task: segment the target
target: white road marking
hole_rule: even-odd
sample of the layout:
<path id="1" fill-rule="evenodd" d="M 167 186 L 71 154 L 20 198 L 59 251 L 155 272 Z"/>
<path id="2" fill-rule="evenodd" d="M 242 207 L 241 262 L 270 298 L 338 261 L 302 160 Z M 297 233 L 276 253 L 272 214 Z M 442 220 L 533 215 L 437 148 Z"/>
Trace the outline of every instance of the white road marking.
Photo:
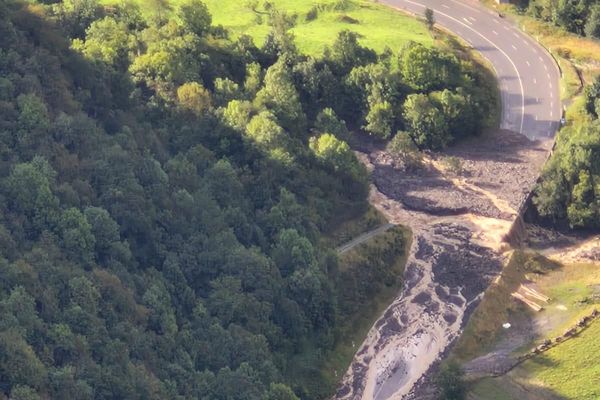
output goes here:
<path id="1" fill-rule="evenodd" d="M 527 66 L 531 66 L 530 62 L 528 61 L 526 61 Z"/>
<path id="2" fill-rule="evenodd" d="M 525 45 L 529 45 L 529 43 L 524 39 L 522 39 L 522 41 Z"/>
<path id="3" fill-rule="evenodd" d="M 553 98 L 553 93 L 551 90 L 550 94 L 550 98 Z M 551 88 L 552 88 L 552 87 L 551 86 Z"/>
<path id="4" fill-rule="evenodd" d="M 541 56 L 537 57 L 539 58 L 540 62 L 543 62 L 543 58 Z"/>
<path id="5" fill-rule="evenodd" d="M 473 17 L 469 17 L 470 20 L 474 22 L 476 22 L 476 18 Z"/>
<path id="6" fill-rule="evenodd" d="M 550 81 L 550 75 L 551 74 L 547 73 L 547 77 Z M 551 86 L 551 83 L 550 84 Z"/>
<path id="7" fill-rule="evenodd" d="M 443 7 L 447 9 L 451 9 L 450 8 L 448 5 L 444 4 L 442 4 L 442 8 Z"/>
<path id="8" fill-rule="evenodd" d="M 517 51 L 517 47 L 515 45 L 511 45 L 515 51 L 516 49 Z"/>
<path id="9" fill-rule="evenodd" d="M 499 25 L 500 21 L 496 19 L 495 19 L 493 19 L 495 23 L 498 23 Z"/>
<path id="10" fill-rule="evenodd" d="M 550 113 L 550 117 L 553 117 L 553 112 L 551 109 Z"/>
<path id="11" fill-rule="evenodd" d="M 491 31 L 496 35 L 499 35 L 497 34 L 499 33 L 494 30 Z"/>
<path id="12" fill-rule="evenodd" d="M 513 32 L 513 36 L 517 37 L 518 39 L 519 37 L 519 35 L 515 32 Z"/>
<path id="13" fill-rule="evenodd" d="M 533 83 L 536 84 L 537 84 L 537 82 L 536 78 L 533 78 Z"/>
<path id="14" fill-rule="evenodd" d="M 470 25 L 472 25 L 472 24 L 466 17 L 462 17 L 464 18 L 462 19 Z"/>
<path id="15" fill-rule="evenodd" d="M 503 26 L 504 29 L 508 31 L 509 30 L 511 29 L 507 26 Z"/>
<path id="16" fill-rule="evenodd" d="M 544 68 L 547 72 L 548 68 L 546 64 L 545 65 L 544 63 Z"/>
<path id="17" fill-rule="evenodd" d="M 535 121 L 539 120 L 538 119 L 537 115 L 534 116 Z"/>
<path id="18" fill-rule="evenodd" d="M 493 46 L 508 59 L 516 73 L 520 88 L 521 94 L 521 119 L 519 133 L 523 134 L 525 103 L 524 88 L 521 76 L 519 71 L 514 62 L 506 52 L 499 47 L 492 41 L 482 34 L 468 25 L 462 22 L 456 18 L 449 15 L 439 10 L 433 9 L 433 11 L 439 14 L 460 24 L 469 29 L 489 43 Z M 427 6 L 417 2 L 410 0 L 403 0 L 407 3 L 415 5 L 423 8 L 427 8 Z M 509 28 L 505 26 L 504 28 L 508 30 Z"/>

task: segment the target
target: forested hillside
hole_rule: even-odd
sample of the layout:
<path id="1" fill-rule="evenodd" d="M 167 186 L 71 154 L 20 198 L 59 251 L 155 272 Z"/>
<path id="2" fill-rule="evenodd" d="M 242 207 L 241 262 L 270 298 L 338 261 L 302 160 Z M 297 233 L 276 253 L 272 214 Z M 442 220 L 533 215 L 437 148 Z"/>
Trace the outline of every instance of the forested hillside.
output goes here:
<path id="1" fill-rule="evenodd" d="M 165 1 L 153 1 L 153 13 L 143 13 L 132 2 L 106 8 L 91 0 L 44 1 L 51 4 L 6 0 L 0 6 L 0 397 L 16 400 L 55 399 L 203 399 L 285 400 L 320 397 L 318 380 L 310 388 L 299 384 L 288 372 L 291 357 L 309 342 L 321 358 L 335 345 L 337 321 L 346 317 L 338 283 L 343 280 L 334 252 L 319 245 L 322 232 L 365 207 L 368 175 L 346 143 L 350 130 L 361 130 L 384 139 L 403 129 L 420 148 L 444 146 L 460 136 L 478 132 L 481 115 L 489 115 L 492 108 L 484 79 L 471 63 L 448 52 L 413 44 L 379 54 L 360 45 L 357 35 L 343 31 L 321 59 L 299 53 L 289 32 L 294 20 L 284 12 L 271 7 L 268 17 L 271 33 L 259 49 L 247 35 L 232 42 L 223 28 L 213 26 L 207 9 L 200 1 L 191 0 L 170 8 Z M 374 271 L 361 278 L 361 295 L 377 289 L 384 280 Z"/>

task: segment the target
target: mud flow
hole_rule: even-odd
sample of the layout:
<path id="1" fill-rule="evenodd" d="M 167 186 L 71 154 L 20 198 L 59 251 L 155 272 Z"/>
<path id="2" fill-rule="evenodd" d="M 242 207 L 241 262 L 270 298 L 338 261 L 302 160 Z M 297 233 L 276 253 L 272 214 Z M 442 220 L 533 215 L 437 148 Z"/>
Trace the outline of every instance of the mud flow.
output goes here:
<path id="1" fill-rule="evenodd" d="M 485 290 L 501 271 L 504 261 L 503 250 L 508 247 L 503 241 L 512 229 L 519 209 L 529 194 L 549 153 L 551 142 L 532 142 L 523 136 L 507 131 L 497 130 L 457 146 L 447 152 L 427 155 L 423 167 L 415 171 L 402 170 L 385 150 L 367 143 L 359 144 L 359 156 L 372 173 L 373 184 L 369 201 L 393 223 L 407 225 L 413 230 L 413 241 L 406 267 L 404 288 L 371 329 L 340 384 L 334 399 L 397 399 L 413 397 L 430 368 L 453 341 L 458 337 Z M 463 167 L 460 175 L 449 173 L 442 167 L 444 158 L 450 156 L 459 158 Z"/>

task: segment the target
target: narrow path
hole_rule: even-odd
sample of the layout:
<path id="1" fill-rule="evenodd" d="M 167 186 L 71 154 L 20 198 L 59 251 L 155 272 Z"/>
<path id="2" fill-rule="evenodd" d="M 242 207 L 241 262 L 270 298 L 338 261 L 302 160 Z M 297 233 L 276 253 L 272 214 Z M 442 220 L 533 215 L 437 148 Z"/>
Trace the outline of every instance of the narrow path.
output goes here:
<path id="1" fill-rule="evenodd" d="M 390 223 L 378 227 L 357 237 L 346 243 L 338 247 L 336 250 L 338 254 L 342 254 L 347 252 L 359 245 L 380 234 L 385 232 L 396 225 Z"/>

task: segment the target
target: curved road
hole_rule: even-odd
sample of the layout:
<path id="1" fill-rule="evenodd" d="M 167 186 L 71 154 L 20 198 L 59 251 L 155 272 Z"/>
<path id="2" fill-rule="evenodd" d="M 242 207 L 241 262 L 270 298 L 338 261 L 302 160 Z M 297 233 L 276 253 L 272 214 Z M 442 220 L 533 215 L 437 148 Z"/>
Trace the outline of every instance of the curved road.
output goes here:
<path id="1" fill-rule="evenodd" d="M 497 76 L 502 97 L 502 109 L 501 128 L 519 133 L 531 139 L 552 140 L 558 128 L 562 110 L 559 92 L 560 72 L 551 55 L 533 39 L 521 31 L 507 20 L 473 0 L 378 0 L 386 5 L 418 15 L 423 16 L 426 6 L 434 11 L 436 23 L 460 37 L 487 59 L 493 67 Z M 371 400 L 398 399 L 410 391 L 420 374 L 425 372 L 443 349 L 428 348 L 430 353 L 422 353 L 413 369 L 418 375 L 403 376 L 411 369 L 398 364 L 390 375 L 381 375 L 377 372 L 379 367 L 389 364 L 399 356 L 391 353 L 393 346 L 370 343 L 363 345 L 346 375 L 347 379 L 335 398 L 346 400 Z M 424 329 L 437 329 L 435 324 L 423 324 Z M 431 332 L 432 336 L 444 337 L 444 332 Z M 415 351 L 416 347 L 408 347 L 406 351 Z M 428 337 L 428 332 L 421 332 L 417 336 L 423 335 Z M 397 343 L 413 343 L 401 340 Z M 370 339 L 377 340 L 376 335 Z M 403 302 L 399 297 L 398 304 Z"/>
<path id="2" fill-rule="evenodd" d="M 498 77 L 502 98 L 502 112 L 501 127 L 524 135 L 531 139 L 541 139 L 553 137 L 558 127 L 562 111 L 559 92 L 560 73 L 552 56 L 533 39 L 496 13 L 475 1 L 463 0 L 379 0 L 383 4 L 418 15 L 423 15 L 426 7 L 431 8 L 434 12 L 436 23 L 457 35 L 478 51 L 491 63 Z"/>

